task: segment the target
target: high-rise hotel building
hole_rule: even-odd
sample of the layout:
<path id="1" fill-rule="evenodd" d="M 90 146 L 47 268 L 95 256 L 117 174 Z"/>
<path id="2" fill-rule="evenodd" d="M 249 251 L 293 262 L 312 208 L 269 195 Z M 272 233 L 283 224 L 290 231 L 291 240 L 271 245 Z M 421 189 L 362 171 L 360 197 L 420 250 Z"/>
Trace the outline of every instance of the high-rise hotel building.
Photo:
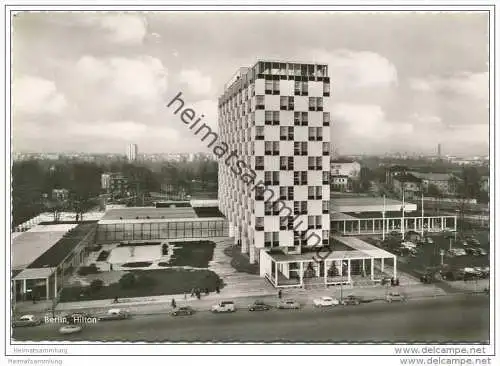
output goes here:
<path id="1" fill-rule="evenodd" d="M 254 66 L 241 68 L 226 85 L 223 95 L 219 99 L 219 139 L 229 147 L 229 151 L 234 151 L 240 161 L 238 169 L 230 162 L 219 161 L 219 207 L 230 223 L 230 236 L 234 235 L 236 243 L 241 243 L 242 253 L 248 253 L 251 264 L 259 260 L 261 251 L 280 251 L 286 254 L 300 254 L 328 244 L 330 225 L 329 203 L 330 197 L 329 177 L 330 173 L 330 116 L 328 110 L 328 102 L 330 94 L 330 82 L 327 65 L 321 64 L 266 61 L 259 61 Z M 241 176 L 241 170 L 249 174 Z M 255 179 L 249 179 L 254 174 Z"/>

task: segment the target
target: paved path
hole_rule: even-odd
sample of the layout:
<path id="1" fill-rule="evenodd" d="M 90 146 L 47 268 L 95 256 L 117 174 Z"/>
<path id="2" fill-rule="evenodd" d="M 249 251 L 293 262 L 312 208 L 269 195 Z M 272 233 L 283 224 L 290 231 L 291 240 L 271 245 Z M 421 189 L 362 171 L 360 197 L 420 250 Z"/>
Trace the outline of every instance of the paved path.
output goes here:
<path id="1" fill-rule="evenodd" d="M 80 340 L 97 341 L 223 341 L 257 341 L 330 342 L 439 342 L 464 341 L 485 342 L 489 338 L 489 297 L 482 295 L 460 295 L 423 300 L 410 300 L 405 303 L 372 303 L 353 306 L 316 309 L 309 306 L 299 310 L 272 310 L 258 313 L 250 312 L 242 308 L 234 314 L 213 314 L 209 312 L 199 312 L 190 317 L 172 317 L 164 314 L 150 315 L 137 315 L 128 320 L 87 324 L 80 334 L 62 336 L 57 332 L 58 324 L 50 324 L 32 328 L 14 328 L 13 336 L 15 340 L 53 340 L 76 341 Z"/>

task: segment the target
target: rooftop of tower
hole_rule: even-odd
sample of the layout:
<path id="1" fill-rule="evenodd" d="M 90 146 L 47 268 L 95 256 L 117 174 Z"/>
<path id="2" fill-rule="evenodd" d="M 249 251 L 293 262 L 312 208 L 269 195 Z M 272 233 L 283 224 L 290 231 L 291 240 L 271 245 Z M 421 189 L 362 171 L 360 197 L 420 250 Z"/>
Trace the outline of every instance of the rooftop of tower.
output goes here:
<path id="1" fill-rule="evenodd" d="M 286 80 L 315 81 L 325 81 L 329 80 L 328 75 L 328 66 L 326 63 L 306 62 L 279 60 L 266 60 L 258 59 L 252 66 L 239 68 L 224 86 L 224 91 L 222 96 L 222 100 L 229 91 L 230 95 L 234 88 L 241 89 L 241 87 L 253 82 L 257 79 L 273 78 Z"/>

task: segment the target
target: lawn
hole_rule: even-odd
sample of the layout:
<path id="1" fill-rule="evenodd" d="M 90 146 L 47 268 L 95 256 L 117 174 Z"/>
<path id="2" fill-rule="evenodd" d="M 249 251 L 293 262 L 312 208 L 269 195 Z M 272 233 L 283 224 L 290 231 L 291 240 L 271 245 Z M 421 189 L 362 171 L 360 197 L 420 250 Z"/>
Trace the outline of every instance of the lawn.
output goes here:
<path id="1" fill-rule="evenodd" d="M 211 241 L 183 241 L 181 242 L 176 242 L 170 243 L 174 246 L 172 255 L 168 263 L 163 262 L 158 265 L 162 266 L 188 266 L 198 268 L 208 268 L 209 263 L 212 259 L 215 246 L 215 243 Z"/>
<path id="2" fill-rule="evenodd" d="M 221 289 L 224 284 L 216 273 L 208 270 L 197 270 L 175 269 L 166 269 L 142 271 L 128 271 L 128 273 L 135 273 L 138 277 L 143 276 L 147 277 L 147 281 L 138 281 L 138 284 L 132 288 L 124 288 L 118 283 L 113 283 L 94 292 L 90 291 L 89 286 L 83 286 L 67 287 L 63 289 L 61 293 L 60 302 L 65 302 L 95 300 L 112 299 L 116 297 L 121 298 L 143 297 L 152 296 L 181 294 L 185 293 L 189 294 L 193 288 L 207 289 L 213 293 L 218 285 Z M 148 283 L 147 287 L 142 284 Z"/>
<path id="3" fill-rule="evenodd" d="M 224 249 L 224 254 L 232 258 L 230 263 L 232 267 L 236 269 L 237 273 L 238 272 L 253 274 L 259 274 L 259 264 L 250 264 L 248 256 L 242 255 L 240 246 L 232 246 Z"/>

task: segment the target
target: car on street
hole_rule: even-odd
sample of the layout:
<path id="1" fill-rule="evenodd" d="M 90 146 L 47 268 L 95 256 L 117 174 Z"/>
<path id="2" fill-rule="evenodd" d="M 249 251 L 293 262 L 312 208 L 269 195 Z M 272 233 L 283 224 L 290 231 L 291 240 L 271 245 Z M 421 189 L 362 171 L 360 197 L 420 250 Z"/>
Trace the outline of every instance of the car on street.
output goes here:
<path id="1" fill-rule="evenodd" d="M 189 316 L 193 315 L 195 311 L 190 307 L 188 306 L 182 306 L 178 308 L 177 308 L 171 312 L 171 315 L 174 316 Z"/>
<path id="2" fill-rule="evenodd" d="M 488 278 L 489 276 L 489 267 L 483 267 L 477 266 L 473 268 L 476 272 L 479 278 Z"/>
<path id="3" fill-rule="evenodd" d="M 278 302 L 277 307 L 279 309 L 300 309 L 301 305 L 296 301 L 292 299 L 285 299 Z"/>
<path id="4" fill-rule="evenodd" d="M 222 301 L 217 304 L 212 306 L 211 311 L 215 313 L 228 313 L 236 311 L 236 309 L 235 305 L 233 301 Z"/>
<path id="5" fill-rule="evenodd" d="M 419 278 L 421 283 L 428 284 L 433 283 L 434 281 L 434 277 L 433 273 L 429 272 L 421 272 Z"/>
<path id="6" fill-rule="evenodd" d="M 386 301 L 390 303 L 395 302 L 402 302 L 406 301 L 406 299 L 403 295 L 398 292 L 389 292 L 386 296 Z"/>
<path id="7" fill-rule="evenodd" d="M 481 267 L 481 270 L 485 278 L 488 278 L 490 275 L 490 267 L 488 266 L 483 266 L 485 267 Z"/>
<path id="8" fill-rule="evenodd" d="M 358 305 L 362 303 L 363 301 L 364 300 L 360 297 L 353 295 L 349 295 L 347 296 L 341 300 L 341 304 L 344 305 Z"/>
<path id="9" fill-rule="evenodd" d="M 469 280 L 474 280 L 482 277 L 482 273 L 481 271 L 476 269 L 477 268 L 470 267 L 466 267 L 459 270 L 461 277 L 460 279 L 463 279 L 464 281 Z"/>
<path id="10" fill-rule="evenodd" d="M 271 306 L 266 304 L 262 301 L 258 300 L 256 300 L 253 304 L 249 306 L 249 311 L 266 311 L 271 309 Z"/>
<path id="11" fill-rule="evenodd" d="M 326 307 L 335 306 L 340 304 L 339 300 L 328 296 L 324 296 L 313 300 L 313 303 L 315 307 Z"/>
<path id="12" fill-rule="evenodd" d="M 130 318 L 130 314 L 129 312 L 122 309 L 116 308 L 112 309 L 110 309 L 103 315 L 98 318 L 101 321 L 122 320 Z"/>
<path id="13" fill-rule="evenodd" d="M 42 319 L 38 318 L 33 315 L 28 314 L 22 316 L 17 319 L 13 320 L 12 327 L 29 327 L 41 325 L 43 323 Z"/>
<path id="14" fill-rule="evenodd" d="M 441 270 L 440 273 L 442 279 L 449 281 L 453 281 L 461 279 L 463 279 L 463 277 L 460 273 L 459 271 L 449 270 Z"/>
<path id="15" fill-rule="evenodd" d="M 63 326 L 59 328 L 59 333 L 62 334 L 71 334 L 78 333 L 82 331 L 82 327 L 78 325 L 72 324 L 66 324 L 68 325 L 63 325 Z"/>

